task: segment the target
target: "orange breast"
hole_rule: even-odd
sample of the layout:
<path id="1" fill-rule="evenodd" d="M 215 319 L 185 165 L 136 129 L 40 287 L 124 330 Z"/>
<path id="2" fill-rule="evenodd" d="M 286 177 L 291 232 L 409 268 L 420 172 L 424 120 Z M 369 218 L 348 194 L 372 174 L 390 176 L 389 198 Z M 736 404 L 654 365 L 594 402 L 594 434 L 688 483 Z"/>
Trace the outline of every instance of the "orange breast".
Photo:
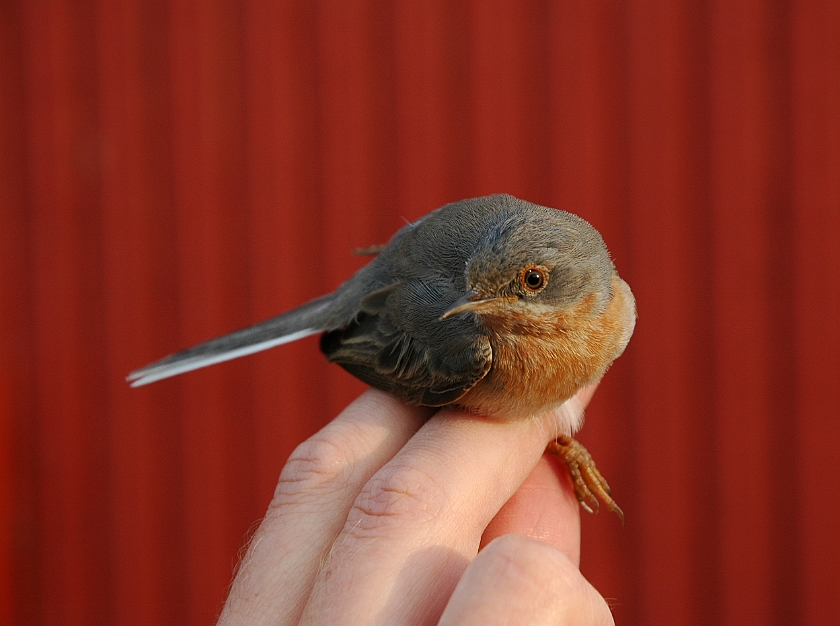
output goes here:
<path id="1" fill-rule="evenodd" d="M 560 404 L 575 394 L 579 389 L 600 379 L 610 365 L 624 350 L 632 334 L 635 323 L 635 301 L 627 284 L 614 273 L 611 286 L 613 294 L 607 306 L 601 312 L 593 311 L 596 296 L 590 295 L 572 307 L 562 310 L 531 307 L 514 315 L 489 315 L 484 318 L 493 350 L 493 363 L 489 374 L 459 400 L 458 404 L 480 414 L 515 419 L 525 418 Z"/>

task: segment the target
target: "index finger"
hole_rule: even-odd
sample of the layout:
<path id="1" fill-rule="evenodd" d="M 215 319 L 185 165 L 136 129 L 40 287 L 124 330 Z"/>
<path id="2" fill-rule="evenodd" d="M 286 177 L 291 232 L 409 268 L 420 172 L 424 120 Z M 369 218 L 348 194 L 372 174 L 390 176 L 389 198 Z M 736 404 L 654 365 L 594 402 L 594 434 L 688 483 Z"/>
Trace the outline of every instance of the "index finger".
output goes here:
<path id="1" fill-rule="evenodd" d="M 545 454 L 536 467 L 520 488 L 507 502 L 486 528 L 481 541 L 481 548 L 498 537 L 509 534 L 522 535 L 543 541 L 557 547 L 578 567 L 580 559 L 580 508 L 566 467 L 553 456 Z"/>
<path id="2" fill-rule="evenodd" d="M 486 528 L 481 541 L 481 549 L 495 538 L 508 534 L 519 534 L 546 542 L 558 548 L 567 555 L 574 565 L 579 567 L 580 555 L 580 507 L 568 472 L 564 464 L 552 455 L 544 454 L 536 467 L 520 488 L 501 509 Z M 583 408 L 587 405 L 596 388 L 596 384 L 581 390 L 576 396 Z"/>
<path id="3" fill-rule="evenodd" d="M 346 623 L 412 623 L 438 617 L 464 570 L 477 552 L 483 531 L 507 500 L 511 498 L 538 463 L 549 439 L 561 433 L 566 420 L 581 411 L 581 401 L 573 399 L 555 410 L 529 420 L 505 421 L 488 419 L 448 408 L 437 414 L 418 431 L 405 447 L 366 484 L 349 513 L 344 526 L 319 574 L 301 623 L 322 623 L 339 618 Z"/>

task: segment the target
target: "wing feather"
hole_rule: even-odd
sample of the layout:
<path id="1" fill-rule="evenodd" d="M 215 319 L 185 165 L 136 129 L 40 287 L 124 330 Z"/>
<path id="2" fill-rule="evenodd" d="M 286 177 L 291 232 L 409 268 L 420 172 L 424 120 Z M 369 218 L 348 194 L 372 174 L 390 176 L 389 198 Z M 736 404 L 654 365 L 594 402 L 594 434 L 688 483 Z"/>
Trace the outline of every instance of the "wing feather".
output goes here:
<path id="1" fill-rule="evenodd" d="M 489 341 L 471 314 L 439 320 L 447 305 L 455 299 L 448 281 L 418 281 L 390 286 L 377 292 L 363 303 L 362 310 L 349 325 L 322 335 L 321 348 L 330 361 L 338 363 L 353 375 L 373 386 L 387 391 L 412 404 L 439 406 L 455 402 L 488 373 L 492 362 L 492 352 Z"/>

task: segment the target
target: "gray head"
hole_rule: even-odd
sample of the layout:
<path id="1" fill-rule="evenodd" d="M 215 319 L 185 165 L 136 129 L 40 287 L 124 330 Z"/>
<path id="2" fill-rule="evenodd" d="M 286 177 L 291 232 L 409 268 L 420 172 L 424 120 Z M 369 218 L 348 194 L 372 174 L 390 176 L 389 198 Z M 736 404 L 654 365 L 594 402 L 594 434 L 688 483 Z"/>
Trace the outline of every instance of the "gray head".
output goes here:
<path id="1" fill-rule="evenodd" d="M 602 310 L 611 297 L 611 281 L 614 269 L 606 247 L 599 233 L 583 219 L 569 213 L 510 198 L 510 209 L 481 240 L 466 264 L 467 293 L 445 313 L 445 317 L 468 311 L 490 315 L 494 311 L 513 311 L 518 307 L 536 307 L 547 306 L 564 309 L 577 303 L 591 294 L 595 295 L 594 312 Z"/>

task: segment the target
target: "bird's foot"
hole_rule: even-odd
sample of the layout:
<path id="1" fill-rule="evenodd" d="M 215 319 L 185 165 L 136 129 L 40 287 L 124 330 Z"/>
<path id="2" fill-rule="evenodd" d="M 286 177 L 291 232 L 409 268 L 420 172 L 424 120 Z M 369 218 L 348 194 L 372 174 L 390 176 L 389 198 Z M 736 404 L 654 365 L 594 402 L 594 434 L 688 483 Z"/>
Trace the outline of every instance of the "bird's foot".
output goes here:
<path id="1" fill-rule="evenodd" d="M 610 488 L 607 482 L 598 470 L 594 461 L 585 447 L 572 437 L 561 436 L 547 446 L 547 450 L 564 461 L 568 469 L 572 479 L 576 495 L 581 507 L 592 514 L 600 509 L 599 498 L 605 503 L 609 510 L 617 514 L 624 526 L 625 520 L 624 513 L 610 495 Z"/>

